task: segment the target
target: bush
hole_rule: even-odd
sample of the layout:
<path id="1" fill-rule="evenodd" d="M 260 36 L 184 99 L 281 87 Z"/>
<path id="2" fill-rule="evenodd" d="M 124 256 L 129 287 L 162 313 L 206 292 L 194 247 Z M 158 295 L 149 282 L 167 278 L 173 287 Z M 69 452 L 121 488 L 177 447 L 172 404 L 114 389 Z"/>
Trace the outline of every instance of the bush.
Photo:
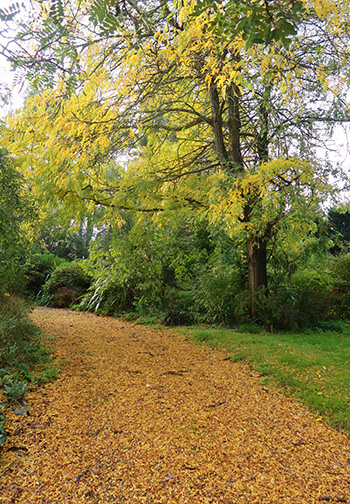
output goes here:
<path id="1" fill-rule="evenodd" d="M 167 303 L 168 305 L 162 320 L 162 324 L 166 326 L 173 326 L 180 325 L 184 326 L 189 325 L 193 325 L 198 317 L 194 310 L 193 292 L 172 288 L 168 290 L 167 299 Z"/>
<path id="2" fill-rule="evenodd" d="M 229 325 L 234 324 L 239 317 L 238 312 L 237 296 L 240 291 L 240 285 L 241 281 L 239 269 L 219 259 L 214 264 L 208 265 L 201 269 L 197 277 L 193 294 L 195 307 L 198 312 L 204 314 L 208 322 Z"/>
<path id="3" fill-rule="evenodd" d="M 0 147 L 0 285 L 0 289 L 6 286 L 7 292 L 16 293 L 23 293 L 25 288 L 25 278 L 23 272 L 23 267 L 29 246 L 29 242 L 23 228 L 24 223 L 29 224 L 35 215 L 33 201 L 25 186 L 23 177 L 20 174 L 14 167 L 13 161 L 6 151 Z"/>
<path id="4" fill-rule="evenodd" d="M 83 268 L 80 264 L 76 262 L 64 263 L 54 270 L 51 276 L 43 287 L 44 298 L 49 306 L 60 308 L 68 308 L 80 299 L 86 293 L 92 282 L 92 278 Z"/>
<path id="5" fill-rule="evenodd" d="M 255 321 L 271 330 L 286 330 L 291 331 L 298 330 L 302 330 L 306 328 L 317 328 L 326 327 L 326 322 L 332 318 L 333 310 L 335 301 L 335 297 L 332 291 L 332 285 L 326 275 L 323 276 L 309 271 L 305 271 L 297 273 L 285 284 L 270 285 L 268 290 L 262 289 L 255 294 L 254 305 L 257 316 Z M 246 307 L 252 304 L 251 294 L 246 291 L 239 296 L 241 307 Z"/>
<path id="6" fill-rule="evenodd" d="M 8 379 L 3 380 L 4 393 L 5 393 L 8 403 L 13 404 L 18 404 L 22 402 L 25 396 L 28 385 L 27 382 L 16 379 Z"/>
<path id="7" fill-rule="evenodd" d="M 32 256 L 29 261 L 29 264 L 27 264 L 25 273 L 27 278 L 27 290 L 30 295 L 34 296 L 38 296 L 41 294 L 43 286 L 48 279 L 50 275 L 59 265 L 68 263 L 67 261 L 54 255 L 55 254 L 47 253 L 43 254 L 37 253 Z"/>
<path id="8" fill-rule="evenodd" d="M 18 353 L 18 349 L 23 345 L 24 341 L 30 340 L 33 335 L 37 334 L 38 330 L 30 321 L 28 315 L 30 308 L 30 304 L 19 297 L 6 293 L 0 293 L 0 364 L 4 362 L 5 357 L 9 352 L 12 349 L 14 356 Z"/>
<path id="9" fill-rule="evenodd" d="M 331 267 L 331 273 L 334 280 L 333 294 L 335 299 L 334 308 L 335 317 L 336 315 L 344 319 L 350 319 L 350 254 L 345 254 L 334 258 Z"/>
<path id="10" fill-rule="evenodd" d="M 262 293 L 260 296 L 258 310 L 263 319 L 264 324 L 280 330 L 296 330 L 308 328 L 315 328 L 328 318 L 333 302 L 333 298 L 330 292 L 320 290 L 314 287 L 302 286 L 282 286 L 266 298 Z"/>

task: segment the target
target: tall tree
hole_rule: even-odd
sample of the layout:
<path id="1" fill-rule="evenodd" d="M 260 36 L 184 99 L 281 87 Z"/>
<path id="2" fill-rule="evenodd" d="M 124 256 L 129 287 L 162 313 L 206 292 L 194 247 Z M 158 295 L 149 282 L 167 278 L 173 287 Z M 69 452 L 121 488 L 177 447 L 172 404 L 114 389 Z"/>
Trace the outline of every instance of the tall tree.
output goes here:
<path id="1" fill-rule="evenodd" d="M 333 2 L 324 3 L 326 15 L 317 11 L 317 2 L 299 19 L 298 32 L 285 44 L 276 44 L 273 36 L 267 46 L 256 44 L 249 47 L 240 33 L 231 39 L 212 30 L 215 14 L 212 8 L 196 10 L 196 2 L 189 2 L 172 11 L 167 3 L 161 0 L 156 4 L 143 1 L 115 4 L 116 11 L 103 2 L 96 3 L 87 26 L 79 28 L 85 17 L 63 15 L 59 2 L 54 2 L 55 10 L 47 14 L 44 23 L 51 35 L 54 26 L 65 33 L 40 51 L 46 63 L 52 61 L 51 88 L 28 100 L 22 113 L 10 121 L 9 145 L 14 153 L 23 155 L 23 165 L 46 192 L 55 193 L 74 205 L 79 201 L 117 208 L 129 208 L 157 212 L 176 207 L 199 209 L 217 219 L 225 219 L 229 229 L 242 235 L 246 245 L 249 288 L 252 293 L 267 285 L 267 244 L 278 232 L 288 239 L 292 233 L 309 232 L 313 225 L 311 215 L 323 193 L 329 189 L 324 168 L 315 161 L 316 149 L 336 122 L 349 119 L 346 101 L 349 48 L 348 17 L 345 2 L 335 12 Z M 63 68 L 61 75 L 69 74 L 69 80 L 58 80 L 58 62 L 53 53 L 59 46 L 63 64 L 74 59 L 75 71 Z M 75 58 L 69 59 L 73 47 Z"/>

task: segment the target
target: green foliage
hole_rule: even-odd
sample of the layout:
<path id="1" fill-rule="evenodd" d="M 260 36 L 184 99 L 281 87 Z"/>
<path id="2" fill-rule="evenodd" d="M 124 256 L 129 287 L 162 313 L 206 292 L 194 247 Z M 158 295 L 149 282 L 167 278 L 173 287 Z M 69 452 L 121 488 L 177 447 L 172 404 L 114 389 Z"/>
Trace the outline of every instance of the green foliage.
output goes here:
<path id="1" fill-rule="evenodd" d="M 57 215 L 50 216 L 43 220 L 40 224 L 36 241 L 40 247 L 41 251 L 46 253 L 50 253 L 58 257 L 71 261 L 78 259 L 85 259 L 88 255 L 88 247 L 92 236 L 93 230 L 90 220 L 82 218 L 81 222 L 76 223 L 72 230 L 71 220 L 68 225 L 68 229 L 63 224 L 59 225 L 60 219 L 63 221 L 63 216 Z"/>
<path id="2" fill-rule="evenodd" d="M 251 321 L 243 323 L 242 322 L 236 330 L 242 333 L 259 334 L 263 332 L 263 328 L 257 324 L 256 324 Z"/>
<path id="3" fill-rule="evenodd" d="M 335 310 L 337 301 L 334 291 L 334 277 L 330 271 L 331 257 L 323 250 L 323 255 L 318 251 L 309 249 L 310 256 L 296 262 L 292 262 L 288 271 L 287 263 L 283 264 L 281 269 L 277 268 L 275 263 L 273 267 L 274 275 L 270 275 L 271 280 L 267 289 L 260 289 L 253 298 L 247 290 L 243 290 L 237 298 L 242 311 L 247 313 L 250 305 L 254 304 L 257 314 L 255 322 L 271 330 L 301 330 L 307 328 L 317 328 L 335 326 Z M 283 276 L 280 271 L 284 272 Z"/>
<path id="4" fill-rule="evenodd" d="M 193 223 L 189 223 L 180 219 L 176 222 L 168 221 L 158 223 L 149 218 L 143 218 L 135 223 L 131 221 L 120 230 L 115 230 L 108 238 L 96 243 L 95 247 L 91 252 L 89 263 L 94 271 L 96 279 L 83 303 L 83 307 L 92 310 L 108 313 L 119 314 L 130 310 L 143 315 L 147 312 L 157 310 L 162 312 L 168 308 L 174 312 L 181 310 L 174 298 L 174 290 L 188 290 L 199 263 L 203 262 L 208 253 L 204 245 L 206 239 L 201 229 L 197 229 Z"/>
<path id="5" fill-rule="evenodd" d="M 350 254 L 347 253 L 333 258 L 333 260 L 330 266 L 330 273 L 334 281 L 333 294 L 336 300 L 334 310 L 334 315 L 346 319 L 350 319 Z"/>
<path id="6" fill-rule="evenodd" d="M 331 272 L 337 282 L 342 283 L 347 286 L 350 286 L 350 256 L 349 252 L 339 256 L 333 259 L 331 267 Z"/>
<path id="7" fill-rule="evenodd" d="M 120 25 L 120 21 L 118 17 L 122 17 L 122 11 L 118 4 L 114 6 L 108 2 L 101 0 L 93 0 L 91 7 L 90 19 L 97 30 L 103 35 L 108 36 L 112 36 L 113 34 Z M 140 11 L 137 12 L 141 15 Z"/>
<path id="8" fill-rule="evenodd" d="M 120 314 L 126 311 L 136 311 L 143 312 L 152 308 L 153 305 L 160 306 L 164 297 L 164 285 L 161 273 L 161 264 L 155 250 L 153 255 L 145 253 L 142 242 L 134 244 L 128 237 L 120 242 L 106 252 L 98 250 L 93 253 L 93 261 L 102 262 L 105 266 L 101 272 L 100 264 L 97 264 L 97 274 L 100 274 L 93 284 L 88 294 L 83 301 L 83 305 L 86 309 L 109 314 Z"/>
<path id="9" fill-rule="evenodd" d="M 328 212 L 328 234 L 335 244 L 333 246 L 330 251 L 334 254 L 339 254 L 342 250 L 350 248 L 350 211 L 342 212 L 338 211 L 335 209 L 330 209 Z"/>
<path id="10" fill-rule="evenodd" d="M 32 218 L 33 214 L 33 208 L 27 192 L 25 191 L 23 179 L 15 169 L 11 160 L 4 149 L 0 149 L 0 282 L 2 287 L 12 292 L 24 292 L 25 282 L 22 265 L 24 262 L 28 246 L 22 228 L 23 222 Z"/>
<path id="11" fill-rule="evenodd" d="M 9 358 L 15 360 L 17 359 L 20 352 L 20 349 L 24 342 L 30 341 L 31 338 L 37 333 L 37 329 L 30 321 L 28 317 L 28 313 L 30 309 L 30 304 L 26 301 L 16 296 L 0 292 L 0 363 Z"/>
<path id="12" fill-rule="evenodd" d="M 82 303 L 81 308 L 108 314 L 123 315 L 130 313 L 132 317 L 141 317 L 143 321 L 158 318 L 165 325 L 189 325 L 199 321 L 228 326 L 241 326 L 248 323 L 250 308 L 253 302 L 257 313 L 254 327 L 259 330 L 259 325 L 265 328 L 290 331 L 311 328 L 341 330 L 341 323 L 336 320 L 340 316 L 347 317 L 346 307 L 349 285 L 334 272 L 334 263 L 339 260 L 339 270 L 344 276 L 347 269 L 342 262 L 347 259 L 332 259 L 328 252 L 329 240 L 321 236 L 311 236 L 291 250 L 287 246 L 277 242 L 272 250 L 268 250 L 270 257 L 270 282 L 267 291 L 261 289 L 253 298 L 247 289 L 247 274 L 244 264 L 245 259 L 239 241 L 231 239 L 220 225 L 210 229 L 182 222 L 157 222 L 147 218 L 134 223 L 130 220 L 124 228 L 104 236 L 96 246 L 88 263 L 94 272 L 95 280 Z"/>
<path id="13" fill-rule="evenodd" d="M 226 263 L 223 258 L 219 256 L 211 260 L 211 262 L 198 271 L 195 284 L 194 293 L 195 306 L 199 313 L 205 314 L 206 319 L 208 322 L 227 325 L 231 325 L 237 321 L 238 313 L 238 308 L 236 298 L 237 294 L 240 292 L 241 282 L 239 271 L 235 265 Z"/>
<path id="14" fill-rule="evenodd" d="M 28 383 L 17 379 L 13 379 L 13 377 L 6 378 L 6 376 L 3 380 L 4 393 L 9 403 L 18 404 L 24 399 L 28 385 Z"/>
<path id="15" fill-rule="evenodd" d="M 123 312 L 132 309 L 134 299 L 133 286 L 130 278 L 126 281 L 121 277 L 117 270 L 109 273 L 96 279 L 91 287 L 90 292 L 85 295 L 81 305 L 82 308 L 90 311 L 107 314 L 119 314 Z"/>
<path id="16" fill-rule="evenodd" d="M 225 3 L 225 10 L 222 9 L 222 2 L 215 0 L 198 0 L 195 15 L 210 7 L 215 13 L 215 18 L 211 23 L 210 27 L 217 35 L 230 40 L 239 35 L 241 35 L 246 42 L 246 48 L 248 49 L 254 44 L 263 44 L 267 45 L 274 42 L 283 46 L 288 47 L 291 41 L 291 36 L 297 33 L 297 25 L 303 17 L 304 9 L 304 4 L 300 1 L 288 0 L 281 2 L 267 2 L 239 0 L 231 0 Z"/>
<path id="17" fill-rule="evenodd" d="M 167 297 L 168 303 L 162 322 L 163 325 L 168 326 L 174 326 L 181 325 L 185 326 L 194 324 L 197 318 L 197 314 L 194 307 L 194 298 L 192 290 L 185 291 L 174 288 L 168 290 Z"/>
<path id="18" fill-rule="evenodd" d="M 25 270 L 26 280 L 26 288 L 29 294 L 33 296 L 38 296 L 41 292 L 44 284 L 48 279 L 50 275 L 58 266 L 67 262 L 65 259 L 56 256 L 50 253 L 43 253 L 45 254 L 36 253 L 31 256 Z"/>
<path id="19" fill-rule="evenodd" d="M 58 378 L 59 374 L 59 370 L 56 365 L 48 364 L 42 369 L 40 373 L 35 373 L 31 378 L 31 379 L 33 386 L 37 386 L 48 382 L 52 382 Z"/>
<path id="20" fill-rule="evenodd" d="M 69 263 L 63 263 L 54 270 L 51 276 L 43 286 L 44 299 L 50 306 L 60 308 L 67 308 L 80 300 L 90 286 L 92 281 L 91 277 L 85 270 L 79 262 L 73 262 Z"/>
<path id="21" fill-rule="evenodd" d="M 18 172 L 15 170 L 4 149 L 0 149 L 0 237 L 1 241 L 8 245 L 18 234 L 19 222 L 19 218 L 23 209 L 23 205 L 21 199 L 21 191 L 23 182 Z"/>
<path id="22" fill-rule="evenodd" d="M 51 364 L 50 349 L 44 346 L 41 340 L 41 331 L 30 322 L 29 315 L 31 307 L 29 302 L 16 296 L 0 292 L 0 387 L 9 404 L 17 404 L 23 401 L 26 391 L 31 387 L 57 376 L 57 371 Z M 5 419 L 4 412 L 0 410 L 0 444 L 4 441 L 5 437 L 4 423 Z"/>
<path id="23" fill-rule="evenodd" d="M 304 329 L 308 327 L 318 327 L 320 323 L 329 317 L 334 300 L 332 292 L 323 290 L 318 286 L 309 285 L 310 279 L 305 278 L 303 283 L 294 282 L 289 285 L 282 285 L 278 286 L 273 290 L 270 289 L 268 293 L 263 289 L 258 292 L 255 298 L 255 304 L 259 319 L 258 321 L 270 329 L 285 330 L 297 330 Z"/>
<path id="24" fill-rule="evenodd" d="M 8 385 L 16 381 L 31 381 L 31 377 L 30 370 L 34 368 L 38 363 L 42 364 L 50 361 L 48 350 L 41 343 L 41 331 L 30 321 L 29 314 L 32 305 L 26 300 L 6 293 L 0 295 L 0 379 Z"/>

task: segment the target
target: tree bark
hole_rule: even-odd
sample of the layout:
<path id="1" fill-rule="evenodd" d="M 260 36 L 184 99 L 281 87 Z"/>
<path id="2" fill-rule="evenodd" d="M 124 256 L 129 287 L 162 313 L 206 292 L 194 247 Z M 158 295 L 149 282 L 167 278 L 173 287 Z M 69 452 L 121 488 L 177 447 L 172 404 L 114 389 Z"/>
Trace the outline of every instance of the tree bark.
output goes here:
<path id="1" fill-rule="evenodd" d="M 228 162 L 228 157 L 224 139 L 223 130 L 222 114 L 221 105 L 217 88 L 216 83 L 212 81 L 209 88 L 209 94 L 211 111 L 212 119 L 212 127 L 215 151 L 218 158 L 221 166 L 226 170 Z"/>
<path id="2" fill-rule="evenodd" d="M 229 139 L 228 137 L 230 159 L 234 164 L 237 171 L 241 171 L 243 166 L 243 160 L 240 145 L 240 132 L 241 124 L 240 120 L 239 103 L 239 90 L 237 86 L 233 83 L 231 83 L 226 92 L 226 98 L 228 110 L 228 121 Z"/>
<path id="3" fill-rule="evenodd" d="M 248 280 L 249 291 L 251 295 L 250 317 L 254 320 L 258 315 L 256 308 L 256 293 L 262 288 L 267 288 L 267 254 L 265 241 L 259 237 L 249 237 L 246 244 L 247 250 Z"/>
<path id="4" fill-rule="evenodd" d="M 243 172 L 243 158 L 241 150 L 241 142 L 240 131 L 241 127 L 240 112 L 240 95 L 238 87 L 232 82 L 226 90 L 227 122 L 227 137 L 224 136 L 223 109 L 216 83 L 213 79 L 209 87 L 209 93 L 211 113 L 214 147 L 222 169 L 231 174 Z M 266 241 L 264 237 L 254 236 L 248 236 L 246 241 L 248 276 L 248 286 L 251 297 L 250 316 L 254 319 L 258 315 L 255 308 L 256 302 L 256 293 L 262 288 L 267 288 L 267 262 Z M 265 103 L 259 111 L 261 116 L 261 133 L 258 139 L 257 146 L 260 162 L 268 159 L 268 139 L 267 135 L 268 127 L 268 115 Z M 244 212 L 244 222 L 248 224 L 251 220 L 251 215 L 256 205 L 259 205 L 259 197 L 252 193 L 246 205 Z"/>
<path id="5" fill-rule="evenodd" d="M 249 232 L 246 242 L 247 265 L 248 281 L 248 287 L 251 297 L 251 301 L 249 309 L 249 314 L 252 319 L 256 319 L 258 315 L 256 308 L 256 293 L 262 288 L 267 289 L 268 284 L 267 273 L 267 244 L 266 240 L 267 234 L 265 233 L 255 235 Z M 244 221 L 246 224 L 250 224 L 252 214 L 259 204 L 259 196 L 252 194 L 244 209 Z"/>
<path id="6" fill-rule="evenodd" d="M 260 163 L 268 162 L 269 152 L 269 140 L 268 136 L 269 128 L 269 110 L 268 110 L 270 98 L 271 90 L 269 86 L 265 91 L 263 96 L 263 100 L 261 104 L 259 109 L 260 123 L 260 131 L 257 138 L 257 149 Z"/>
<path id="7" fill-rule="evenodd" d="M 252 293 L 256 291 L 263 287 L 267 289 L 267 276 L 266 261 L 267 257 L 266 244 L 262 238 L 250 237 L 247 240 L 248 271 L 248 281 L 249 289 Z"/>

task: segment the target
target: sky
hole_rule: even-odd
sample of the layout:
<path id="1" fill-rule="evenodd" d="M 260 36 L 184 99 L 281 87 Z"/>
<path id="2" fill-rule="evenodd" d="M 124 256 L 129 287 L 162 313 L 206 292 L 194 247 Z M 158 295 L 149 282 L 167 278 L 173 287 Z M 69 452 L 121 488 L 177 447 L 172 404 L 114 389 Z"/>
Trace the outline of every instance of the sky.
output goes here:
<path id="1" fill-rule="evenodd" d="M 13 84 L 15 72 L 11 70 L 10 64 L 8 62 L 5 57 L 0 54 L 0 82 L 5 84 L 12 88 L 11 109 L 15 109 L 21 107 L 23 103 L 25 91 L 25 86 L 18 85 L 14 86 Z M 9 11 L 10 5 L 16 4 L 18 0 L 0 0 L 0 8 Z M 4 116 L 9 110 L 9 108 L 0 106 L 2 110 L 0 108 L 0 116 Z M 30 5 L 30 0 L 23 0 L 18 2 L 20 5 L 24 5 L 26 6 Z M 1 38 L 1 31 L 0 33 L 0 40 Z"/>

